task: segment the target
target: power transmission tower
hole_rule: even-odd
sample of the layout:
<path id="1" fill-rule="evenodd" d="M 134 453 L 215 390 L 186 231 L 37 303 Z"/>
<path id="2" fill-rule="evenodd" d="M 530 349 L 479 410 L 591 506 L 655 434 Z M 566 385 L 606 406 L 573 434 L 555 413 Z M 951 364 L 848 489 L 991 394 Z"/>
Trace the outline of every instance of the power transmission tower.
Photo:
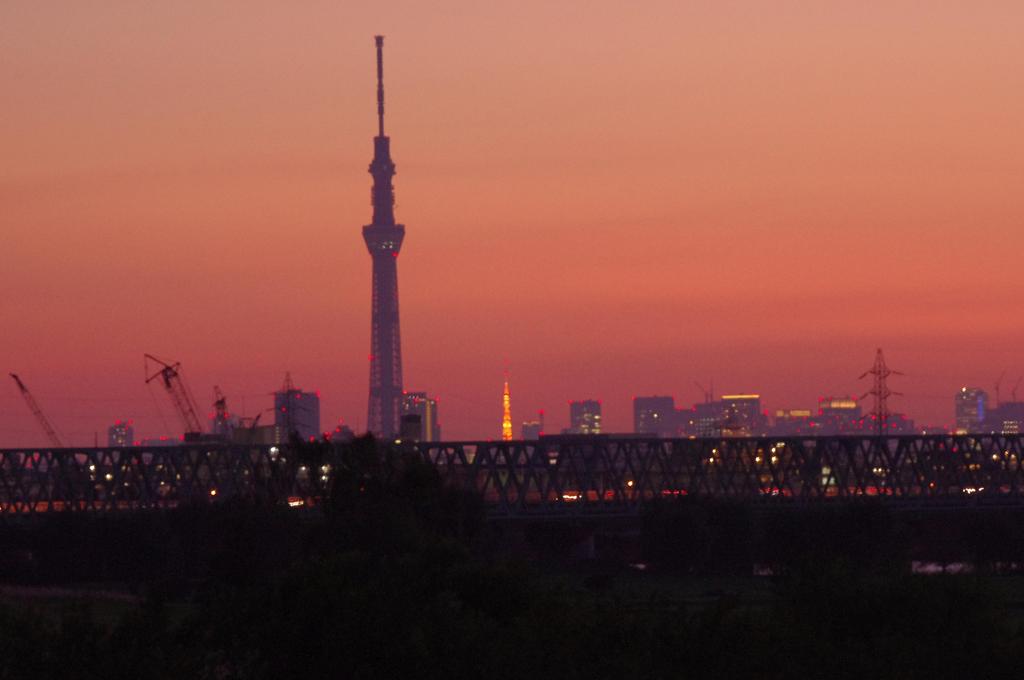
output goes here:
<path id="1" fill-rule="evenodd" d="M 890 413 L 886 402 L 890 396 L 902 396 L 901 393 L 890 390 L 887 385 L 887 379 L 894 375 L 905 375 L 901 372 L 889 369 L 886 364 L 882 349 L 878 347 L 875 360 L 872 368 L 861 375 L 858 379 L 862 379 L 869 375 L 873 376 L 873 388 L 859 398 L 863 399 L 869 395 L 874 397 L 874 408 L 872 414 L 877 426 L 877 434 L 882 435 L 886 430 Z"/>

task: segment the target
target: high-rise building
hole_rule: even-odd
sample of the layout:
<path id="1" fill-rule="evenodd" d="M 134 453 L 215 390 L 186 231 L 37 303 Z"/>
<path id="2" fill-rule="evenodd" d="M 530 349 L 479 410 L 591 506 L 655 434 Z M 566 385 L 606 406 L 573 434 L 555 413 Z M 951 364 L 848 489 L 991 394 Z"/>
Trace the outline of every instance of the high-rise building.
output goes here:
<path id="1" fill-rule="evenodd" d="M 866 424 L 862 414 L 862 410 L 858 401 L 849 395 L 840 397 L 819 397 L 816 421 L 818 425 L 818 433 L 827 436 L 832 435 L 861 433 L 865 427 L 870 428 L 870 421 Z"/>
<path id="2" fill-rule="evenodd" d="M 438 419 L 438 402 L 436 398 L 429 397 L 427 392 L 420 392 L 404 392 L 402 402 L 402 417 L 414 414 L 420 416 L 421 430 L 416 439 L 422 441 L 441 441 L 440 426 Z M 403 439 L 409 438 L 403 435 Z"/>
<path id="3" fill-rule="evenodd" d="M 775 412 L 774 422 L 770 430 L 770 434 L 781 436 L 815 434 L 818 424 L 813 418 L 811 409 L 780 409 Z"/>
<path id="4" fill-rule="evenodd" d="M 521 424 L 521 439 L 526 440 L 538 440 L 544 433 L 544 411 L 539 409 L 537 419 L 532 421 L 526 421 Z"/>
<path id="5" fill-rule="evenodd" d="M 761 436 L 767 434 L 769 430 L 768 414 L 761 409 L 760 394 L 734 394 L 722 396 L 718 401 L 708 398 L 702 403 L 695 404 L 691 410 L 676 410 L 677 425 L 676 431 L 680 434 L 692 437 L 703 438 Z"/>
<path id="6" fill-rule="evenodd" d="M 398 301 L 397 260 L 405 233 L 404 225 L 395 223 L 393 178 L 395 174 L 395 165 L 390 156 L 390 139 L 384 134 L 383 36 L 376 36 L 378 134 L 374 139 L 374 157 L 369 167 L 373 180 L 372 196 L 373 216 L 371 224 L 363 227 L 363 236 L 372 260 L 373 273 L 369 403 L 368 401 L 368 430 L 378 436 L 392 438 L 398 433 L 402 390 L 402 368 Z"/>
<path id="7" fill-rule="evenodd" d="M 401 415 L 399 437 L 403 442 L 410 441 L 412 442 L 423 441 L 423 425 L 422 416 L 417 413 L 409 413 Z"/>
<path id="8" fill-rule="evenodd" d="M 675 436 L 677 429 L 676 411 L 673 397 L 668 396 L 633 397 L 634 432 L 665 437 Z"/>
<path id="9" fill-rule="evenodd" d="M 711 437 L 718 437 L 722 435 L 723 409 L 722 401 L 706 401 L 694 405 L 691 411 L 685 415 L 685 428 L 689 435 L 700 438 Z"/>
<path id="10" fill-rule="evenodd" d="M 521 439 L 523 440 L 530 441 L 539 439 L 542 433 L 542 426 L 540 422 L 536 420 L 531 421 L 524 421 L 521 425 Z"/>
<path id="11" fill-rule="evenodd" d="M 117 420 L 108 428 L 107 437 L 107 447 L 120 448 L 132 446 L 134 442 L 134 431 L 131 419 L 127 421 Z"/>
<path id="12" fill-rule="evenodd" d="M 590 435 L 595 434 L 600 434 L 602 427 L 601 404 L 600 400 L 587 399 L 569 401 L 570 419 L 569 433 Z"/>
<path id="13" fill-rule="evenodd" d="M 1019 434 L 1024 433 L 1024 402 L 1014 401 L 1001 401 L 998 405 L 987 409 L 983 429 L 984 433 L 999 434 Z"/>
<path id="14" fill-rule="evenodd" d="M 305 392 L 296 388 L 292 382 L 290 374 L 286 374 L 285 382 L 281 390 L 274 393 L 275 435 L 276 443 L 283 443 L 289 441 L 293 433 L 304 441 L 311 441 L 321 437 L 320 422 L 320 401 L 318 392 Z"/>
<path id="15" fill-rule="evenodd" d="M 988 394 L 980 388 L 970 388 L 965 386 L 954 395 L 955 417 L 955 432 L 960 434 L 982 432 L 982 426 L 985 421 L 988 402 Z"/>
<path id="16" fill-rule="evenodd" d="M 767 419 L 761 409 L 760 394 L 735 394 L 721 396 L 722 412 L 722 422 L 721 427 L 723 436 L 754 436 L 764 434 L 767 428 Z"/>

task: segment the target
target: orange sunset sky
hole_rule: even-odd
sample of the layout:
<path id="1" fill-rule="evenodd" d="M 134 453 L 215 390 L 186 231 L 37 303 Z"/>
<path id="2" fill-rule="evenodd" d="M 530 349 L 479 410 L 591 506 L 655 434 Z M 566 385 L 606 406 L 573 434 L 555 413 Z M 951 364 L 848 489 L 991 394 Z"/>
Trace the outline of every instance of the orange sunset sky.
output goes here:
<path id="1" fill-rule="evenodd" d="M 384 33 L 388 132 L 397 169 L 397 218 L 408 227 L 399 267 L 405 385 L 438 394 L 445 438 L 497 437 L 500 431 L 502 368 L 509 361 L 515 423 L 545 407 L 550 432 L 568 425 L 567 399 L 601 397 L 609 431 L 632 429 L 631 396 L 669 393 L 686 405 L 700 399 L 695 379 L 723 391 L 758 391 L 767 409 L 812 407 L 819 394 L 862 394 L 871 386 L 857 379 L 882 346 L 892 367 L 905 371 L 892 406 L 924 424 L 950 424 L 953 392 L 968 383 L 990 390 L 1005 369 L 1003 398 L 1023 372 L 1020 255 L 1024 242 L 1024 2 L 801 2 L 390 2 L 37 2 L 10 0 L 0 4 L 0 370 L 20 373 L 65 439 L 84 446 L 116 418 L 134 418 L 138 437 L 177 429 L 167 397 L 143 385 L 143 352 L 183 361 L 192 390 L 205 409 L 219 384 L 236 414 L 264 409 L 289 370 L 299 387 L 323 391 L 323 425 L 366 426 L 371 264 L 359 230 L 370 218 L 368 165 L 375 131 L 373 34 Z M 37 426 L 6 374 L 0 394 L 0 447 L 43 443 Z"/>

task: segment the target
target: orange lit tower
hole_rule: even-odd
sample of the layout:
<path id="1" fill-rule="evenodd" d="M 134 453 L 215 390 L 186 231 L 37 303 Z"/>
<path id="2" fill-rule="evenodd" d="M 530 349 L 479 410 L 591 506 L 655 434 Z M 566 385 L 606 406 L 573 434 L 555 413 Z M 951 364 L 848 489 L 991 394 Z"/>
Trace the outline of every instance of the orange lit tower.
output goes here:
<path id="1" fill-rule="evenodd" d="M 509 441 L 513 439 L 510 400 L 510 394 L 508 374 L 507 371 L 505 375 L 502 403 L 503 407 L 502 428 L 502 441 Z"/>
<path id="2" fill-rule="evenodd" d="M 399 431 L 402 390 L 402 373 L 397 274 L 397 260 L 405 232 L 404 225 L 396 224 L 394 216 L 394 192 L 392 181 L 396 169 L 390 155 L 390 140 L 384 133 L 383 36 L 376 36 L 378 134 L 374 139 L 374 158 L 368 169 L 373 178 L 372 198 L 373 214 L 372 224 L 363 227 L 363 236 L 372 260 L 373 271 L 370 382 L 367 429 L 376 435 L 392 439 Z"/>

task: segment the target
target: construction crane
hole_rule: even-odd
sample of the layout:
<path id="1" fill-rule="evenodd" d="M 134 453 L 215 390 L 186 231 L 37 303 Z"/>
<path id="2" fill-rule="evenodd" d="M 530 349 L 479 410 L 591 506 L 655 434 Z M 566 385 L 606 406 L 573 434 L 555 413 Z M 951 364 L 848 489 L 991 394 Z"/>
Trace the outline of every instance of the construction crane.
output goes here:
<path id="1" fill-rule="evenodd" d="M 700 390 L 704 397 L 704 403 L 711 403 L 714 399 L 714 384 L 712 380 L 711 384 L 711 390 L 706 389 L 698 382 L 694 380 L 694 385 Z"/>
<path id="2" fill-rule="evenodd" d="M 150 354 L 144 354 L 144 360 L 147 385 L 159 377 L 174 406 L 185 429 L 184 432 L 186 439 L 191 439 L 190 435 L 195 436 L 202 432 L 201 422 L 197 414 L 198 410 L 195 401 L 181 376 L 181 362 L 168 363 Z M 154 373 L 150 374 L 150 361 L 160 366 Z"/>
<path id="3" fill-rule="evenodd" d="M 238 424 L 238 428 L 235 432 L 235 436 L 239 437 L 235 443 L 240 443 L 251 444 L 256 443 L 256 436 L 259 423 L 264 413 L 268 411 L 274 411 L 272 407 L 259 412 L 253 417 L 240 417 Z"/>
<path id="4" fill-rule="evenodd" d="M 15 382 L 22 396 L 47 436 L 51 444 L 55 447 L 62 448 L 63 444 L 60 438 L 53 427 L 45 416 L 32 395 L 17 374 L 9 374 Z"/>
<path id="5" fill-rule="evenodd" d="M 227 407 L 226 397 L 218 386 L 214 386 L 214 399 L 213 404 L 214 408 L 212 433 L 226 438 L 230 438 L 232 427 Z"/>
<path id="6" fill-rule="evenodd" d="M 1006 370 L 1004 370 L 996 381 L 995 384 L 995 406 L 999 405 L 1001 401 L 1000 394 L 1000 389 L 1002 382 L 1006 375 Z"/>

